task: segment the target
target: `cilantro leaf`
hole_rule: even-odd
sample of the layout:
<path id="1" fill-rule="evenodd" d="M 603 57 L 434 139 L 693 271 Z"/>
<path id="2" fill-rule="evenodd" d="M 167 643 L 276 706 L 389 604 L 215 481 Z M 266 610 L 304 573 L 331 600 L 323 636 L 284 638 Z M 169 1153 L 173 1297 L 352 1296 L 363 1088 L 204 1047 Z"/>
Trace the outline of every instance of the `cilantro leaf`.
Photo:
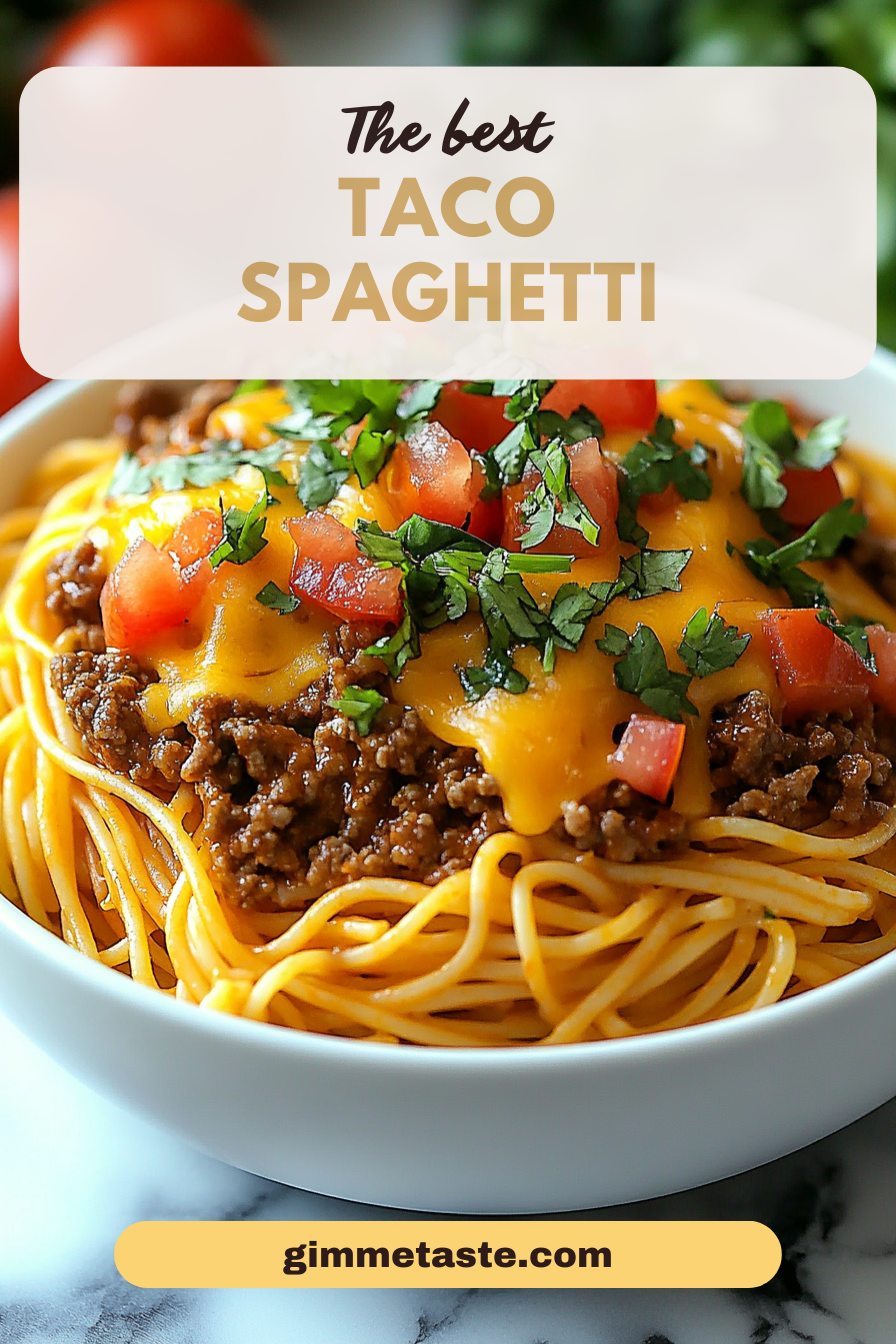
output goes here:
<path id="1" fill-rule="evenodd" d="M 494 464 L 499 484 L 504 486 L 516 484 L 521 480 L 530 453 L 536 446 L 536 440 L 529 425 L 524 421 L 515 425 L 504 438 L 484 456 Z"/>
<path id="2" fill-rule="evenodd" d="M 604 637 L 596 642 L 599 649 L 618 660 L 614 668 L 614 680 L 620 690 L 638 697 L 644 705 L 663 717 L 681 723 L 683 713 L 695 715 L 699 712 L 686 696 L 691 678 L 685 674 L 672 671 L 668 668 L 662 646 L 654 631 L 649 627 L 639 624 L 631 637 L 617 626 L 607 625 Z"/>
<path id="3" fill-rule="evenodd" d="M 708 458 L 707 450 L 699 443 L 688 451 L 674 440 L 674 422 L 661 414 L 657 419 L 654 431 L 632 447 L 622 460 L 620 476 L 620 503 L 617 527 L 620 539 L 643 548 L 649 539 L 647 531 L 637 520 L 637 510 L 642 496 L 662 493 L 670 484 L 675 486 L 684 499 L 703 500 L 709 498 L 712 488 L 711 480 L 705 469 Z"/>
<path id="4" fill-rule="evenodd" d="M 327 504 L 335 495 L 351 474 L 350 462 L 335 445 L 324 440 L 312 443 L 301 464 L 297 490 L 298 496 L 304 507 L 309 510 Z"/>
<path id="5" fill-rule="evenodd" d="M 276 583 L 270 580 L 256 595 L 256 600 L 263 605 L 281 615 L 292 613 L 299 607 L 300 603 L 297 597 L 280 589 Z"/>
<path id="6" fill-rule="evenodd" d="M 265 510 L 267 503 L 266 495 L 260 495 L 250 511 L 232 505 L 223 515 L 223 539 L 208 557 L 213 570 L 224 562 L 242 565 L 255 558 L 268 544 L 264 536 L 266 521 Z"/>
<path id="7" fill-rule="evenodd" d="M 677 651 L 684 665 L 693 676 L 701 678 L 733 666 L 743 654 L 751 639 L 750 634 L 741 635 L 736 626 L 729 624 L 715 612 L 710 618 L 704 606 L 693 615 L 682 632 L 683 636 Z"/>
<path id="8" fill-rule="evenodd" d="M 869 671 L 876 675 L 878 671 L 875 657 L 870 648 L 866 626 L 871 622 L 857 618 L 845 623 L 839 622 L 834 612 L 828 607 L 823 607 L 816 611 L 816 619 L 850 647 L 858 656 Z"/>
<path id="9" fill-rule="evenodd" d="M 820 470 L 831 462 L 845 439 L 848 422 L 847 417 L 834 417 L 816 425 L 801 442 L 796 434 L 783 403 L 772 401 L 755 401 L 750 405 L 741 428 L 744 439 L 744 459 L 741 491 L 748 504 L 759 513 L 779 509 L 786 499 L 787 491 L 781 480 L 785 465 L 792 462 L 805 469 Z M 775 533 L 774 520 L 764 519 L 767 529 Z"/>
<path id="10" fill-rule="evenodd" d="M 828 419 L 813 427 L 807 436 L 799 445 L 795 454 L 795 461 L 801 467 L 818 471 L 832 462 L 845 439 L 848 426 L 848 417 L 842 416 Z"/>
<path id="11" fill-rule="evenodd" d="M 328 701 L 329 706 L 337 710 L 346 717 L 353 720 L 359 733 L 366 737 L 371 731 L 375 720 L 379 712 L 386 703 L 386 698 L 374 689 L 363 688 L 356 685 L 349 685 L 338 699 Z"/>
<path id="12" fill-rule="evenodd" d="M 240 382 L 231 395 L 231 400 L 240 396 L 261 391 L 267 387 L 267 380 L 263 379 L 248 379 Z"/>
<path id="13" fill-rule="evenodd" d="M 439 400 L 443 385 L 441 381 L 423 381 L 412 384 L 403 393 L 398 405 L 399 416 L 404 420 L 411 420 L 434 409 Z"/>
<path id="14" fill-rule="evenodd" d="M 406 610 L 403 620 L 393 634 L 382 636 L 363 651 L 367 655 L 379 658 L 386 666 L 391 677 L 397 678 L 408 661 L 420 657 L 419 631 L 409 610 Z"/>
<path id="15" fill-rule="evenodd" d="M 207 447 L 196 453 L 163 455 L 143 464 L 134 454 L 125 454 L 117 463 L 108 492 L 109 497 L 146 494 L 155 486 L 165 491 L 180 491 L 190 486 L 205 487 L 233 477 L 241 466 L 253 466 L 260 470 L 267 486 L 288 484 L 278 468 L 283 455 L 283 444 L 275 443 L 258 450 L 245 450 L 239 440 L 212 440 Z"/>
<path id="16" fill-rule="evenodd" d="M 539 471 L 541 478 L 533 491 L 526 495 L 522 504 L 522 520 L 527 525 L 520 538 L 520 545 L 524 551 L 546 540 L 555 523 L 580 532 L 591 545 L 597 545 L 601 528 L 595 521 L 589 510 L 571 485 L 571 464 L 567 449 L 561 441 L 553 440 L 529 453 L 529 458 Z"/>
<path id="17" fill-rule="evenodd" d="M 793 456 L 797 446 L 797 441 L 784 405 L 774 401 L 757 401 L 752 403 L 741 427 L 744 440 L 744 455 L 741 492 L 747 503 L 758 512 L 780 508 L 787 496 L 786 487 L 781 483 L 784 461 Z"/>
<path id="18" fill-rule="evenodd" d="M 351 465 L 358 477 L 363 489 L 376 479 L 386 462 L 395 443 L 395 434 L 392 430 L 378 431 L 365 428 L 359 434 L 350 456 Z"/>
<path id="19" fill-rule="evenodd" d="M 567 444 L 579 442 L 589 438 L 604 438 L 604 429 L 602 423 L 592 411 L 583 405 L 581 405 L 566 418 L 554 410 L 538 411 L 538 429 L 541 434 L 550 438 L 558 438 Z"/>
<path id="20" fill-rule="evenodd" d="M 692 549 L 680 550 L 657 550 L 643 549 L 620 561 L 619 582 L 625 585 L 624 591 L 631 600 L 639 600 L 659 595 L 664 592 L 681 592 L 680 578 L 693 553 Z"/>
<path id="21" fill-rule="evenodd" d="M 513 694 L 522 694 L 528 689 L 529 681 L 513 664 L 511 652 L 489 645 L 482 667 L 474 664 L 457 668 L 458 675 L 467 700 L 473 702 L 480 700 L 492 689 L 502 689 Z"/>
<path id="22" fill-rule="evenodd" d="M 856 536 L 867 524 L 866 515 L 853 511 L 853 499 L 847 499 L 820 516 L 801 536 L 777 548 L 769 539 L 763 538 L 746 542 L 742 556 L 751 572 L 770 587 L 783 588 L 797 607 L 829 606 L 822 584 L 798 568 L 804 562 L 834 558 L 845 540 Z M 728 543 L 729 554 L 735 549 Z"/>
<path id="23" fill-rule="evenodd" d="M 556 647 L 572 652 L 578 649 L 589 621 L 596 613 L 600 601 L 594 592 L 573 582 L 562 584 L 552 601 L 548 617 L 551 629 L 544 659 L 545 670 L 549 673 L 553 671 Z"/>

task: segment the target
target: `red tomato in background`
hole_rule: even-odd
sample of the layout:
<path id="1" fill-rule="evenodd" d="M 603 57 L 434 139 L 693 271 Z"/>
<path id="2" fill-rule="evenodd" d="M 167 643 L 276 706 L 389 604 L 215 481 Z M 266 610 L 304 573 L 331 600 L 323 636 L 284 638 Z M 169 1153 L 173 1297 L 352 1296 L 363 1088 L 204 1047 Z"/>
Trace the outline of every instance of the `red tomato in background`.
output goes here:
<path id="1" fill-rule="evenodd" d="M 0 414 L 4 413 L 48 380 L 29 366 L 21 353 L 19 343 L 19 284 L 18 265 L 19 243 L 19 202 L 17 188 L 8 188 L 0 191 Z"/>
<path id="2" fill-rule="evenodd" d="M 781 483 L 787 490 L 787 497 L 779 510 L 782 520 L 799 530 L 805 530 L 823 514 L 840 503 L 844 498 L 833 467 L 829 464 L 820 470 L 811 470 L 787 466 L 781 476 Z"/>
<path id="3" fill-rule="evenodd" d="M 43 68 L 55 66 L 252 66 L 272 64 L 272 56 L 263 29 L 251 11 L 234 0 L 106 0 L 73 16 L 57 33 L 43 60 Z"/>
<path id="4" fill-rule="evenodd" d="M 656 383 L 652 380 L 559 380 L 542 401 L 542 409 L 554 410 L 566 418 L 582 404 L 596 415 L 607 432 L 626 429 L 650 431 L 655 425 L 657 414 Z"/>
<path id="5" fill-rule="evenodd" d="M 443 426 L 468 449 L 485 452 L 492 446 L 502 441 L 514 426 L 504 418 L 503 412 L 508 398 L 485 396 L 463 392 L 463 381 L 455 381 L 444 384 L 437 406 L 432 413 L 432 418 Z"/>

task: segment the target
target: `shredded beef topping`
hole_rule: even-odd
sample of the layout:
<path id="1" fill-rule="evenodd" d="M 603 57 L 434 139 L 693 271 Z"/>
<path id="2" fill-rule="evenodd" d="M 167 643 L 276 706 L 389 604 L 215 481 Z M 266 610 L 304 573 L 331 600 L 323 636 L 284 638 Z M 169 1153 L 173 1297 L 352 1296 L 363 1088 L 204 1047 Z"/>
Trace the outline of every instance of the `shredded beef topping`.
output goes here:
<path id="1" fill-rule="evenodd" d="M 723 810 L 731 815 L 752 816 L 801 829 L 829 818 L 854 824 L 873 820 L 896 795 L 896 781 L 893 776 L 894 723 L 886 714 L 868 709 L 856 714 L 808 716 L 785 729 L 774 717 L 767 697 L 757 690 L 716 709 L 708 735 L 713 787 Z"/>

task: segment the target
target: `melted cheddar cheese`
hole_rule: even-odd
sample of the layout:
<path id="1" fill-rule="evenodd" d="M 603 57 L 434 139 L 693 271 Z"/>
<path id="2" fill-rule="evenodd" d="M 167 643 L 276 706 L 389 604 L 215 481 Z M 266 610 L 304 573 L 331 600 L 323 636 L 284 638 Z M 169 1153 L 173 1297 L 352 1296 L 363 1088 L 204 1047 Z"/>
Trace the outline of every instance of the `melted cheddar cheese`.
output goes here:
<path id="1" fill-rule="evenodd" d="M 522 696 L 494 690 L 477 703 L 466 703 L 456 668 L 483 659 L 486 636 L 478 617 L 444 625 L 422 639 L 422 657 L 409 663 L 392 690 L 397 702 L 415 708 L 435 735 L 453 744 L 474 747 L 501 789 L 510 826 L 524 834 L 542 833 L 558 818 L 565 803 L 575 803 L 613 778 L 614 730 L 644 706 L 614 685 L 614 661 L 594 646 L 608 621 L 632 633 L 639 622 L 655 630 L 672 670 L 684 670 L 676 652 L 685 625 L 697 609 L 716 610 L 753 639 L 734 667 L 692 683 L 689 694 L 700 715 L 688 721 L 685 751 L 674 786 L 674 807 L 688 818 L 711 812 L 707 730 L 712 707 L 751 689 L 762 689 L 776 705 L 780 701 L 761 625 L 764 610 L 790 604 L 752 576 L 738 555 L 728 555 L 726 542 L 738 548 L 759 533 L 757 518 L 740 494 L 742 451 L 738 411 L 701 383 L 685 381 L 659 394 L 659 410 L 675 420 L 677 441 L 689 446 L 698 440 L 710 450 L 711 498 L 656 510 L 641 505 L 653 549 L 691 549 L 693 554 L 682 576 L 682 591 L 639 601 L 618 598 L 603 617 L 592 622 L 577 652 L 558 652 L 554 673 L 546 674 L 533 648 L 517 650 L 515 661 L 531 682 Z M 161 677 L 143 696 L 143 713 L 153 731 L 186 718 L 196 698 L 213 695 L 281 706 L 325 672 L 334 619 L 305 606 L 292 615 L 278 615 L 254 599 L 269 580 L 285 590 L 296 550 L 285 523 L 303 512 L 292 485 L 274 491 L 278 501 L 268 509 L 264 549 L 246 565 L 221 564 L 190 628 L 160 643 L 147 659 Z M 194 508 L 251 507 L 263 487 L 259 472 L 249 467 L 216 486 L 113 502 L 89 534 L 111 569 L 136 536 L 163 545 L 181 518 Z M 260 448 L 274 439 L 266 424 L 289 413 L 281 391 L 270 389 L 237 398 L 211 413 L 208 432 Z M 841 614 L 861 613 L 896 629 L 896 614 L 842 559 L 806 567 L 824 581 Z M 389 468 L 365 491 L 347 481 L 327 510 L 350 527 L 359 518 L 377 519 L 387 531 L 398 524 L 389 503 Z M 549 595 L 570 577 L 583 584 L 616 576 L 618 553 L 574 562 L 571 575 L 526 576 L 527 586 L 539 597 Z M 638 435 L 609 436 L 603 450 L 618 461 Z M 896 517 L 896 480 L 881 506 Z M 842 470 L 856 472 L 853 458 L 845 457 Z M 283 470 L 294 481 L 296 457 Z"/>

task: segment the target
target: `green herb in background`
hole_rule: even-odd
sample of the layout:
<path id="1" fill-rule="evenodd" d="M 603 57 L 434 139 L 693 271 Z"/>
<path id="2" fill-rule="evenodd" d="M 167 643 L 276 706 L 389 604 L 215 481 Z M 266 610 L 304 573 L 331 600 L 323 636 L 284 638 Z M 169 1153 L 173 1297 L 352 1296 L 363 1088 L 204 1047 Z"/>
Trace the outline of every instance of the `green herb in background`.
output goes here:
<path id="1" fill-rule="evenodd" d="M 878 100 L 878 340 L 896 350 L 896 0 L 729 0 L 470 0 L 462 54 L 466 64 L 484 65 L 841 65 L 855 70 L 869 82 Z"/>

